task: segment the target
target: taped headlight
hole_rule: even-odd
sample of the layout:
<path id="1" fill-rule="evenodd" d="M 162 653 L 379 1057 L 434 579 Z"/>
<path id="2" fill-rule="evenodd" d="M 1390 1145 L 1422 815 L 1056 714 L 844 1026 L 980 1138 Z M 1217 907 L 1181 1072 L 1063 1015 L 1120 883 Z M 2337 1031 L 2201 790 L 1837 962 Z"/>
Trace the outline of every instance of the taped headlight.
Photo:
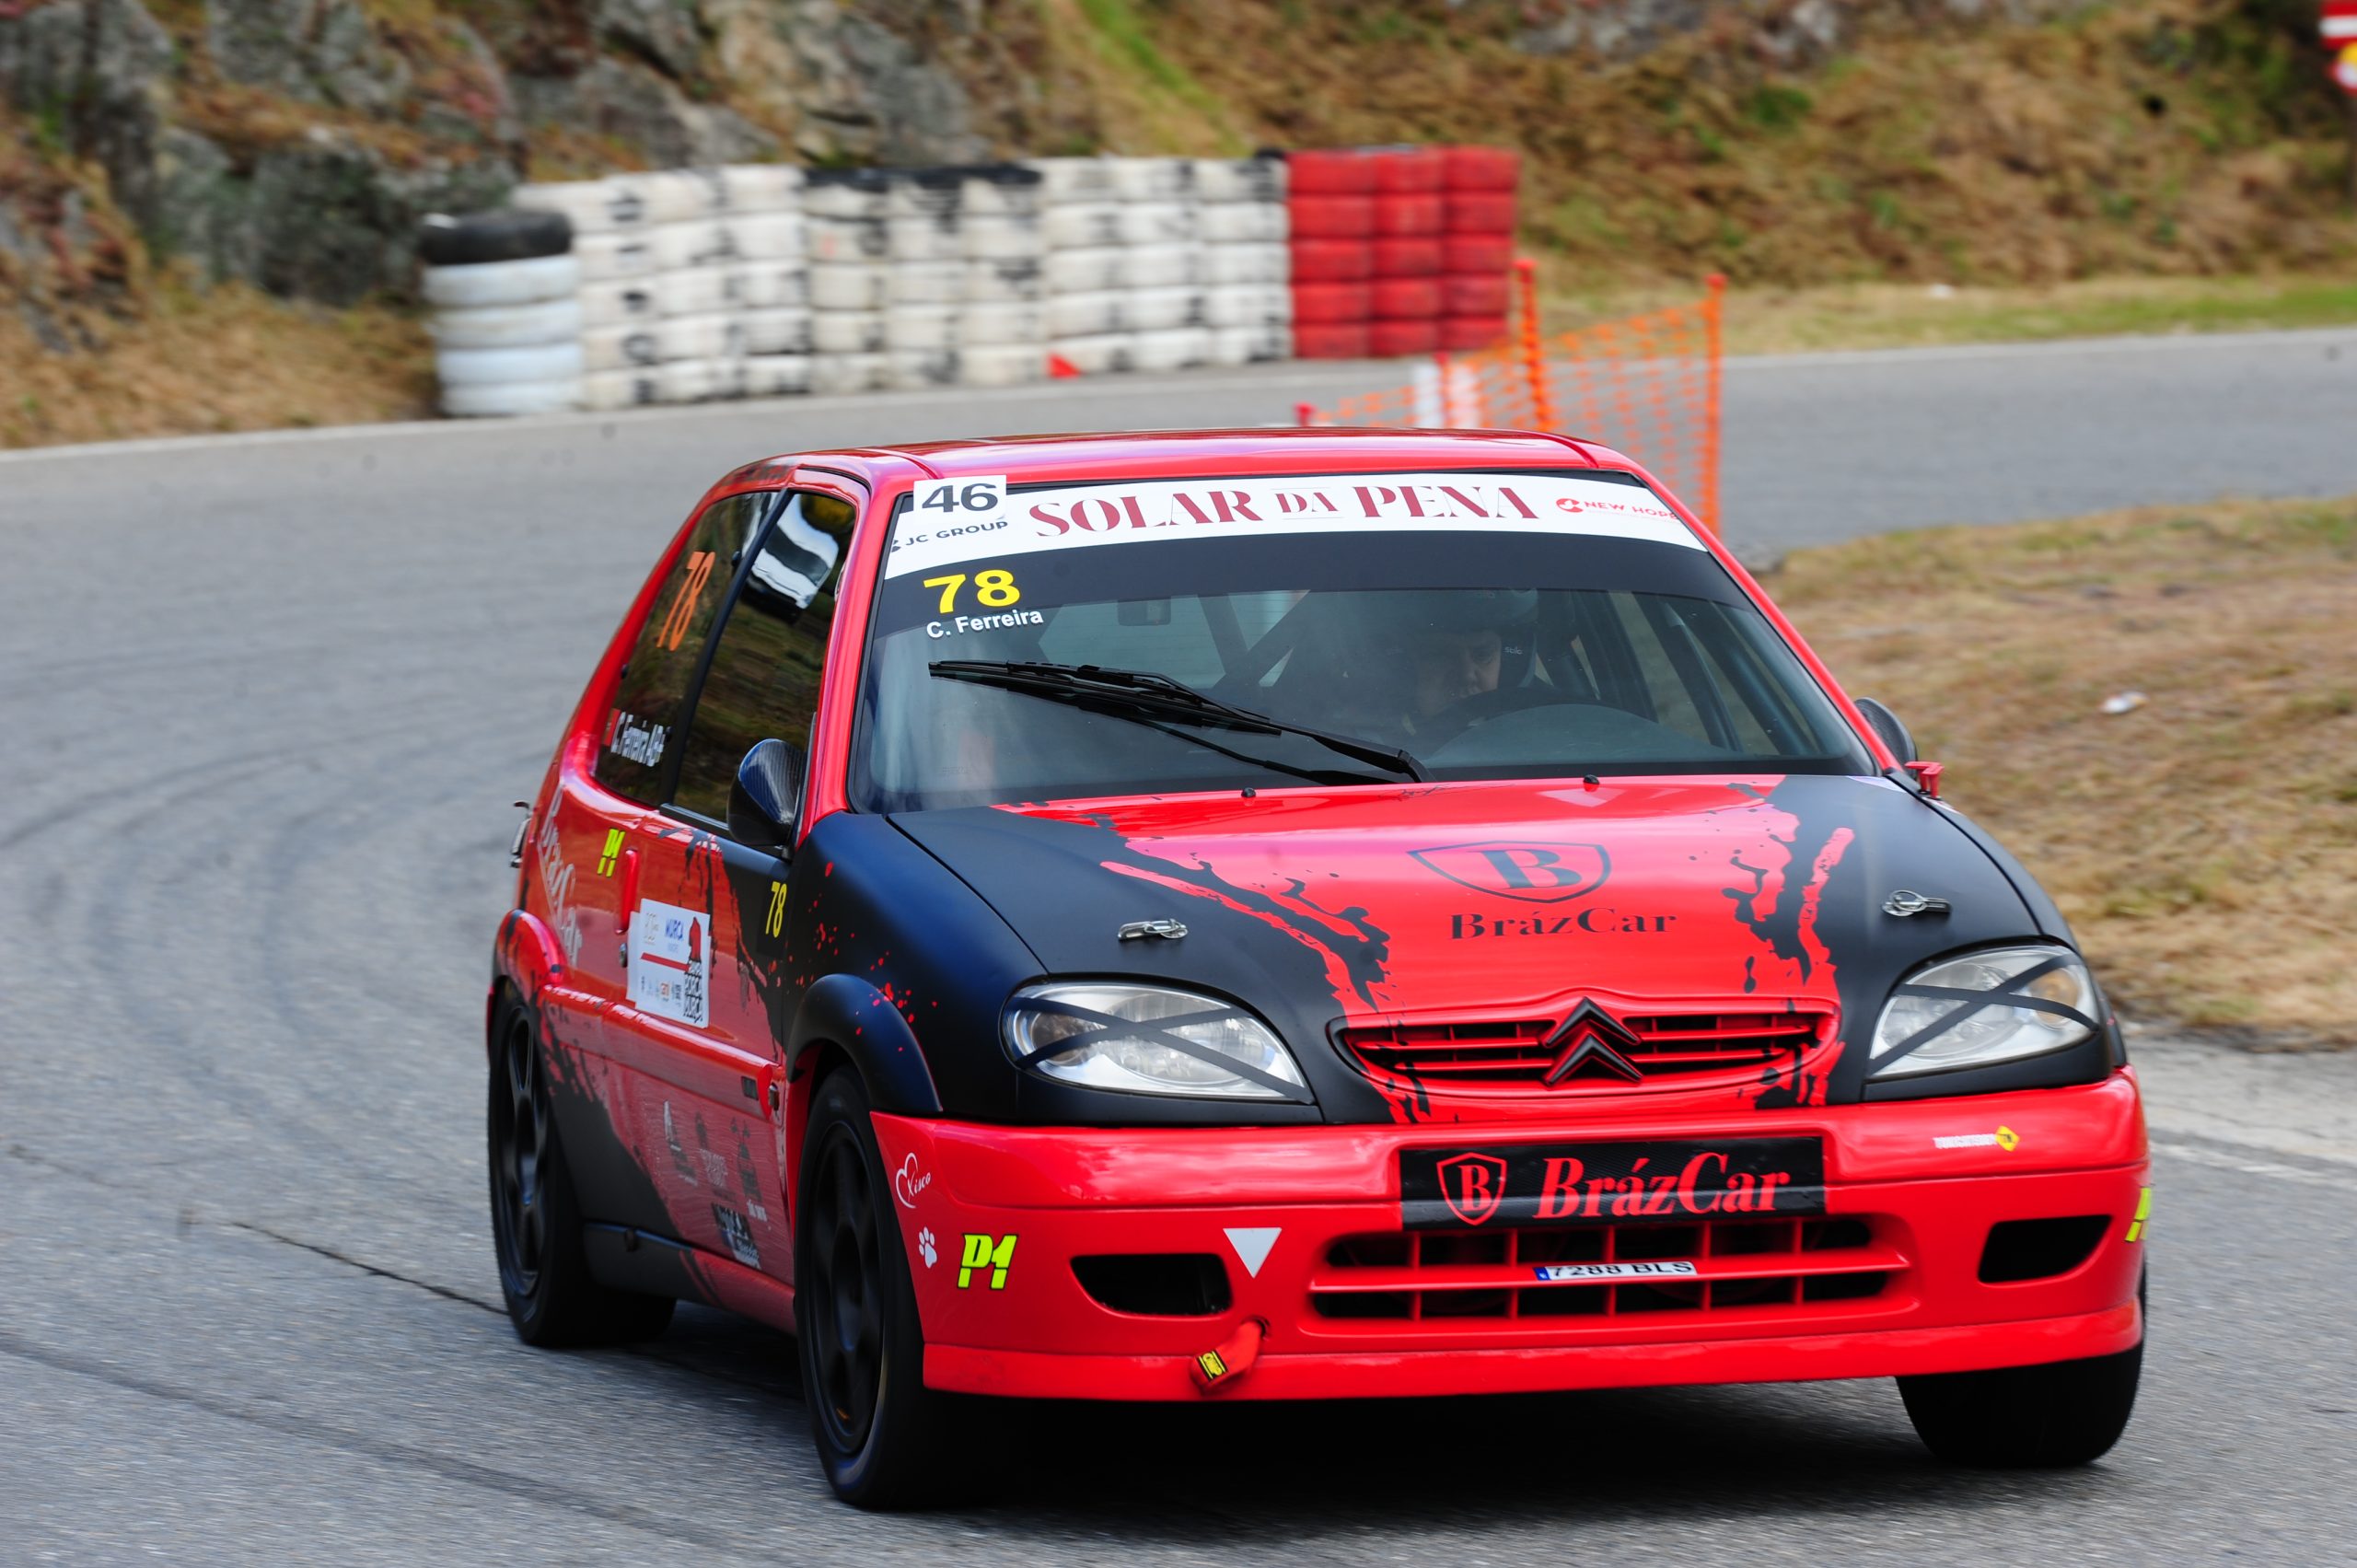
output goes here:
<path id="1" fill-rule="evenodd" d="M 2096 1032 L 2097 1005 L 2093 981 L 2081 959 L 2068 950 L 2044 945 L 1982 950 L 1936 961 L 1912 972 L 1892 992 L 1877 1024 L 1871 1050 L 1870 1077 L 1886 1079 L 1992 1064 L 2047 1053 L 2082 1042 Z"/>
<path id="2" fill-rule="evenodd" d="M 1016 1063 L 1051 1078 L 1101 1089 L 1215 1098 L 1302 1100 L 1308 1098 L 1298 1065 L 1267 1026 L 1247 1011 L 1213 997 L 1167 988 L 1104 982 L 1061 982 L 1030 987 L 1016 994 L 1005 1016 L 1005 1039 Z"/>

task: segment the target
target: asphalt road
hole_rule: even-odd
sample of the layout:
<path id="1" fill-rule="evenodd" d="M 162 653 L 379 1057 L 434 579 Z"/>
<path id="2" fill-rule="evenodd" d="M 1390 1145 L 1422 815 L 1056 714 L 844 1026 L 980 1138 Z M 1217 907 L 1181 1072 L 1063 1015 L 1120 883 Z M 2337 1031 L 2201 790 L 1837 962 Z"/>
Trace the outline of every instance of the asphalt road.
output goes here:
<path id="1" fill-rule="evenodd" d="M 1008 1423 L 1019 1472 L 993 1507 L 911 1518 L 868 1518 L 833 1504 L 814 1469 L 786 1341 L 702 1310 L 644 1351 L 556 1355 L 525 1351 L 499 1314 L 482 1196 L 480 1010 L 490 935 L 512 881 L 504 850 L 564 712 L 661 539 L 718 470 L 768 450 L 998 429 L 1259 422 L 1351 385 L 1349 371 L 1174 377 L 987 401 L 904 398 L 477 428 L 391 429 L 0 458 L 0 1561 L 797 1561 L 1605 1560 L 2348 1561 L 2357 1554 L 2357 1365 L 2346 1336 L 2357 1279 L 2348 1189 L 2357 1182 L 2357 1059 L 2255 1059 L 2184 1044 L 2146 1049 L 2161 1147 L 2152 1352 L 2139 1419 L 2107 1463 L 2062 1477 L 1951 1474 L 1921 1453 L 1887 1386 L 1842 1385 L 1298 1409 L 1050 1410 Z M 2130 501 L 2357 490 L 2357 332 L 1742 364 L 1731 372 L 1729 503 L 1736 540 L 1764 548 L 1906 524 L 2046 514 Z"/>

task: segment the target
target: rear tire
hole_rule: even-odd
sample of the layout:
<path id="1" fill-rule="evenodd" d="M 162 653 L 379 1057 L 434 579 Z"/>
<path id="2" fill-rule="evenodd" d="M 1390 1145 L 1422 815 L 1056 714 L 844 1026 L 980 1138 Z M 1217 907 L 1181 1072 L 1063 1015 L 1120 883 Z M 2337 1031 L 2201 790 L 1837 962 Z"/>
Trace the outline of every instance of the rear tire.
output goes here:
<path id="1" fill-rule="evenodd" d="M 504 1000 L 493 1023 L 489 1075 L 488 1126 L 492 1218 L 503 1295 L 516 1330 L 525 1343 L 544 1348 L 630 1342 L 655 1337 L 668 1326 L 676 1304 L 669 1298 L 609 1289 L 592 1278 L 582 1246 L 581 1218 L 549 1098 L 545 1053 L 531 1012 L 511 998 Z"/>
<path id="2" fill-rule="evenodd" d="M 958 1453 L 968 1401 L 925 1388 L 923 1382 L 923 1343 L 910 1270 L 871 1123 L 869 1099 L 855 1072 L 838 1069 L 817 1090 L 806 1134 L 796 1201 L 795 1255 L 797 1343 L 814 1440 L 830 1485 L 842 1500 L 865 1510 L 904 1509 L 952 1500 L 959 1474 L 972 1470 L 974 1455 Z"/>
<path id="3" fill-rule="evenodd" d="M 2034 1366 L 1956 1374 L 1902 1376 L 1897 1379 L 1907 1411 L 1920 1437 L 1937 1458 L 1947 1463 L 1980 1468 L 2056 1468 L 2084 1465 L 2104 1455 L 2117 1443 L 2131 1418 L 2140 1380 L 2142 1345 L 2111 1355 Z"/>

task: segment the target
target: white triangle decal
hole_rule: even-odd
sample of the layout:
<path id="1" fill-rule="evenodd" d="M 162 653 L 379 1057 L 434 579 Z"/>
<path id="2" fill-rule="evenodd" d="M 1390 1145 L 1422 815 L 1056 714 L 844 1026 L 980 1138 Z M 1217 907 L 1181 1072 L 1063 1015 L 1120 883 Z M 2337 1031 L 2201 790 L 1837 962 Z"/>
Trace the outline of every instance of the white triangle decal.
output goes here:
<path id="1" fill-rule="evenodd" d="M 1225 1228 L 1225 1233 L 1249 1275 L 1255 1278 L 1281 1233 L 1280 1227 Z"/>

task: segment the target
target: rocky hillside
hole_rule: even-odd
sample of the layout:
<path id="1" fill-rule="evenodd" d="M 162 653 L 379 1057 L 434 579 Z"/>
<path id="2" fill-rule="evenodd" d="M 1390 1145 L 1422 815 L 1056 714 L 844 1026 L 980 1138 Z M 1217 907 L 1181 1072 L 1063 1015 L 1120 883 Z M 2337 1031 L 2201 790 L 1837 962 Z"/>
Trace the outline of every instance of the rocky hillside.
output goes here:
<path id="1" fill-rule="evenodd" d="M 1529 154 L 1527 239 L 1590 274 L 1688 277 L 1714 267 L 1755 282 L 1879 276 L 1980 281 L 2321 263 L 2346 254 L 2340 110 L 2311 39 L 2312 0 L 0 0 L 0 367 L 17 336 L 57 354 L 96 349 L 140 317 L 165 274 L 186 291 L 229 280 L 282 298 L 334 305 L 405 297 L 413 278 L 409 238 L 420 213 L 494 203 L 515 180 L 701 161 L 936 162 L 1037 152 L 1240 152 L 1255 146 L 1446 139 L 1512 142 Z"/>

